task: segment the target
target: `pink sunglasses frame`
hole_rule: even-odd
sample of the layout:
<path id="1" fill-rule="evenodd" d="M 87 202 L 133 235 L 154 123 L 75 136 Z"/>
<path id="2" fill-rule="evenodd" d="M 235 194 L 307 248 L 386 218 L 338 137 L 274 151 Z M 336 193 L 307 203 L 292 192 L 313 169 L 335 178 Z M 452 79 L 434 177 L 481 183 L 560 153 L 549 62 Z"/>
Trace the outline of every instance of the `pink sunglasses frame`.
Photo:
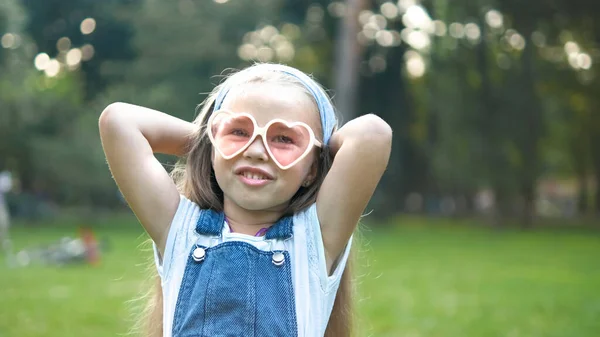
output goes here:
<path id="1" fill-rule="evenodd" d="M 221 109 L 214 112 L 210 117 L 207 123 L 206 131 L 211 142 L 219 154 L 226 160 L 232 159 L 247 149 L 259 135 L 262 139 L 263 145 L 268 152 L 269 156 L 278 167 L 283 170 L 287 170 L 295 165 L 307 156 L 314 146 L 321 148 L 323 146 L 321 142 L 317 140 L 312 129 L 305 123 L 301 122 L 290 122 L 277 118 L 270 121 L 263 127 L 258 126 L 256 119 L 250 114 L 246 112 L 235 113 L 229 110 Z M 284 166 L 276 159 L 268 145 L 266 135 L 269 127 L 276 123 L 281 123 L 290 128 L 297 126 L 305 128 L 308 132 L 310 137 L 308 145 L 303 154 L 290 164 Z M 254 128 L 254 132 L 247 144 L 242 147 L 231 155 L 226 155 L 220 150 L 214 137 L 210 131 L 215 117 L 220 114 L 225 114 L 247 117 L 252 121 Z"/>

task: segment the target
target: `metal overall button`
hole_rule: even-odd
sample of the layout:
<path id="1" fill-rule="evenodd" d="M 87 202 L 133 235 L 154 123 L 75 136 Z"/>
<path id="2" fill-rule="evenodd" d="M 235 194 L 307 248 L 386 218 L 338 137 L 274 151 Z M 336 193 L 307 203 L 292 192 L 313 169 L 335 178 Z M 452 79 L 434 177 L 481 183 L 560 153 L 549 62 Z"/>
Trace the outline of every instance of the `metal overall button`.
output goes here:
<path id="1" fill-rule="evenodd" d="M 206 253 L 204 248 L 200 247 L 196 247 L 193 252 L 192 254 L 192 258 L 197 262 L 201 262 L 205 259 Z"/>
<path id="2" fill-rule="evenodd" d="M 272 256 L 272 263 L 276 266 L 282 266 L 285 262 L 285 257 L 283 253 L 281 252 L 274 252 Z"/>

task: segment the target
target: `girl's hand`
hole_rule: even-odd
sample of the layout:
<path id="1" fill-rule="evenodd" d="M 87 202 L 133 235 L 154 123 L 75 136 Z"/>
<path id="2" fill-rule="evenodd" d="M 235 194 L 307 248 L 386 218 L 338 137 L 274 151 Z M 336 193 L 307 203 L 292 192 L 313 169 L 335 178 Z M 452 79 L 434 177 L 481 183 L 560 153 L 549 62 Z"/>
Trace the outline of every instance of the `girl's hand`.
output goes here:
<path id="1" fill-rule="evenodd" d="M 328 271 L 331 271 L 334 263 L 343 251 L 387 166 L 391 151 L 392 129 L 386 122 L 376 115 L 369 114 L 350 121 L 334 133 L 329 143 L 330 149 L 335 156 L 333 164 L 320 189 L 317 199 L 317 211 L 320 223 L 326 255 Z"/>

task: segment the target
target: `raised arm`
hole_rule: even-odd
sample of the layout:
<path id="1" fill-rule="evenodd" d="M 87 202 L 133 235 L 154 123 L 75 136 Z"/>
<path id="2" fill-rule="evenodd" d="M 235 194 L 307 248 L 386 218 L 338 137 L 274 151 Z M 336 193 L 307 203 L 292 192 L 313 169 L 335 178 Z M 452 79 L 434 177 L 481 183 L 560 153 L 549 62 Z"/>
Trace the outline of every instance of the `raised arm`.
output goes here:
<path id="1" fill-rule="evenodd" d="M 350 121 L 332 135 L 329 145 L 335 156 L 331 169 L 325 178 L 317 198 L 317 211 L 320 223 L 326 255 L 327 267 L 330 272 L 334 263 L 345 247 L 369 201 L 373 194 L 377 185 L 387 166 L 391 150 L 392 130 L 387 123 L 375 115 L 369 114 Z"/>
<path id="2" fill-rule="evenodd" d="M 170 224 L 179 204 L 179 194 L 174 183 L 159 161 L 155 158 L 154 153 L 160 153 L 178 155 L 184 154 L 190 137 L 194 131 L 194 124 L 187 122 L 157 111 L 133 105 L 122 103 L 112 103 L 102 113 L 99 120 L 100 134 L 104 151 L 112 174 L 122 194 L 142 225 L 156 244 L 161 254 L 163 253 Z"/>

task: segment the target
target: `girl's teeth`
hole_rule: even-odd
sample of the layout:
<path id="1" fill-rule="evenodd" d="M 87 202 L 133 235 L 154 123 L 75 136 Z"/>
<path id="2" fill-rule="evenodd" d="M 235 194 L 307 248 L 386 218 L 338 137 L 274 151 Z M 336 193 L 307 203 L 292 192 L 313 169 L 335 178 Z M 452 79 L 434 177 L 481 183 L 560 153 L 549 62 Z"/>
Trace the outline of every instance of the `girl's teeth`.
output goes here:
<path id="1" fill-rule="evenodd" d="M 255 180 L 265 180 L 267 179 L 263 176 L 256 174 L 248 172 L 244 172 L 243 176 L 244 175 L 247 178 Z"/>

